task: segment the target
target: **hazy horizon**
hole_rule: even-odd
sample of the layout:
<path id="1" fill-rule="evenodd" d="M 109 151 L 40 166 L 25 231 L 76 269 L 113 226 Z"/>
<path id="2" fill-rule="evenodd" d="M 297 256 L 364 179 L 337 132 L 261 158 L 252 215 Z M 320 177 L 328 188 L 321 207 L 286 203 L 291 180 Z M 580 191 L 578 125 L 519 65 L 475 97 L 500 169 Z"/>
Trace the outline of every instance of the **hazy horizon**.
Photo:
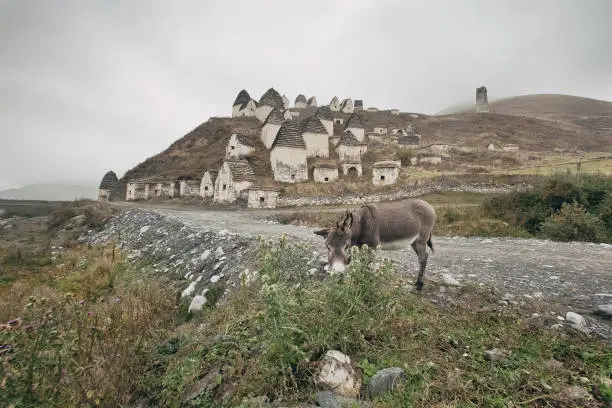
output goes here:
<path id="1" fill-rule="evenodd" d="M 177 2 L 147 1 L 87 3 L 75 0 L 48 2 L 0 0 L 0 50 L 3 62 L 0 68 L 0 190 L 36 183 L 97 184 L 105 172 L 112 169 L 121 177 L 127 170 L 160 151 L 211 116 L 229 116 L 236 93 L 244 88 L 256 99 L 271 86 L 293 101 L 298 93 L 317 97 L 319 104 L 327 104 L 333 95 L 362 99 L 365 105 L 431 114 L 472 100 L 476 87 L 487 85 L 490 100 L 527 94 L 558 93 L 612 101 L 612 49 L 608 44 L 612 31 L 608 19 L 612 12 L 612 1 L 592 0 L 579 3 L 569 0 L 461 1 L 328 1 L 292 2 L 269 1 Z"/>

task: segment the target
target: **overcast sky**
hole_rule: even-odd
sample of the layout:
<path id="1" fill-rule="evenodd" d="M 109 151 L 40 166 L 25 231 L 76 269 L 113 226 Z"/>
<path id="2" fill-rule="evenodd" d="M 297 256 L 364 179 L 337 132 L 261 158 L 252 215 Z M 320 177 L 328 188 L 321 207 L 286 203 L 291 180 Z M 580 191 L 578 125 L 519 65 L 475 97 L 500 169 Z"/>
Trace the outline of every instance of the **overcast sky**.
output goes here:
<path id="1" fill-rule="evenodd" d="M 120 178 L 127 170 L 162 149 L 211 116 L 229 116 L 236 93 L 244 87 L 256 100 L 271 85 L 293 102 L 298 93 L 317 97 L 319 104 L 328 103 L 333 95 L 363 99 L 365 105 L 433 114 L 456 103 L 473 100 L 476 86 L 487 85 L 490 99 L 532 93 L 562 93 L 612 100 L 612 0 L 469 0 L 273 1 L 57 0 L 0 0 L 0 188 L 42 182 L 97 183 L 106 171 L 113 168 Z"/>

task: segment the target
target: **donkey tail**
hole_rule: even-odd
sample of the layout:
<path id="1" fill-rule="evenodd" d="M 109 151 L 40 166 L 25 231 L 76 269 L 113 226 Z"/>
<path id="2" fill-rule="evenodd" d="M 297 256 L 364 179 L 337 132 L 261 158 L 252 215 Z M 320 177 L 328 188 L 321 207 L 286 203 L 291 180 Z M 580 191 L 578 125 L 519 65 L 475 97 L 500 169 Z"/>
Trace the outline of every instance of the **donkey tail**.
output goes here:
<path id="1" fill-rule="evenodd" d="M 431 249 L 432 253 L 435 252 L 432 241 L 431 240 L 431 234 L 427 242 L 427 244 Z"/>

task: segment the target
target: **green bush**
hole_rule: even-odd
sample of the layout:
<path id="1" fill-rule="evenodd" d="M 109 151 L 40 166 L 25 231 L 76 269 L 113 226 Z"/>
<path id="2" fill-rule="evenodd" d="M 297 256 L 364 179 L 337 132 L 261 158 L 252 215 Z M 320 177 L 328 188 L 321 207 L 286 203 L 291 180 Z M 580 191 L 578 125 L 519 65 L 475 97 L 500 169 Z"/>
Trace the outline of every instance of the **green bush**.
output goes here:
<path id="1" fill-rule="evenodd" d="M 541 226 L 541 232 L 544 236 L 556 241 L 577 241 L 600 242 L 605 240 L 605 232 L 604 223 L 598 218 L 589 213 L 580 205 L 576 203 L 568 204 L 564 202 L 560 210 L 546 219 Z"/>

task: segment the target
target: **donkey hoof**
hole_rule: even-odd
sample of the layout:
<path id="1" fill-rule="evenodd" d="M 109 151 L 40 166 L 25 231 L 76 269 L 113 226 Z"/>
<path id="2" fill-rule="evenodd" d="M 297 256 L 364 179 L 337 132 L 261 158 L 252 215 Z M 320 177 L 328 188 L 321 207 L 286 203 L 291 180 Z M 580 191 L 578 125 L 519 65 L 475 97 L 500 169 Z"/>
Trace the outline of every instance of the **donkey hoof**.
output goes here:
<path id="1" fill-rule="evenodd" d="M 423 282 L 421 281 L 417 281 L 415 284 L 417 291 L 421 291 L 423 286 Z"/>

